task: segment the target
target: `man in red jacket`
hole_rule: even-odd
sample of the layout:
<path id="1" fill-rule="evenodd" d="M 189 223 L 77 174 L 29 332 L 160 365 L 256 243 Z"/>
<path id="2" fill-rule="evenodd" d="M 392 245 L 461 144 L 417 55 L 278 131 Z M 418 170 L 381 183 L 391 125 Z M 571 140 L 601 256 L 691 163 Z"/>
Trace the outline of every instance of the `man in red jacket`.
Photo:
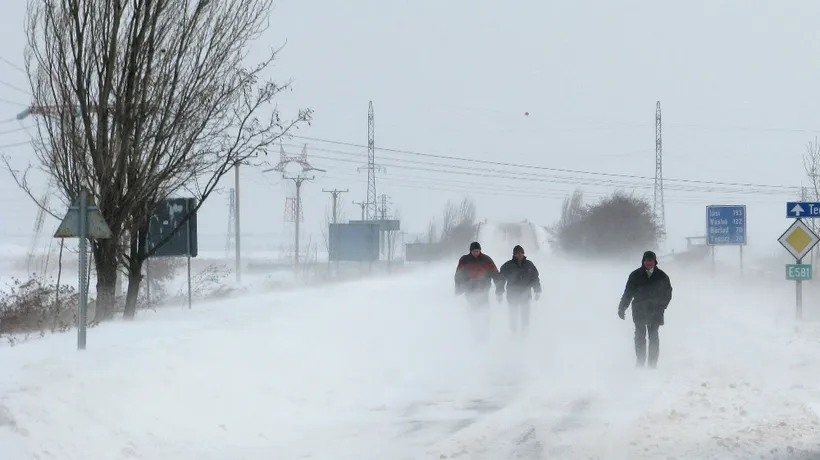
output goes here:
<path id="1" fill-rule="evenodd" d="M 454 278 L 456 296 L 464 293 L 467 300 L 479 317 L 475 317 L 474 321 L 481 321 L 476 325 L 482 338 L 486 338 L 489 327 L 489 309 L 491 282 L 496 282 L 496 289 L 502 281 L 499 272 L 492 258 L 482 252 L 479 242 L 473 242 L 470 246 L 470 253 L 463 256 L 459 259 Z"/>
<path id="2" fill-rule="evenodd" d="M 456 295 L 464 293 L 470 303 L 476 306 L 480 306 L 489 305 L 489 294 L 491 286 L 491 281 L 498 283 L 502 281 L 498 270 L 492 258 L 482 252 L 480 244 L 477 241 L 470 244 L 470 253 L 463 256 L 459 259 L 454 279 L 455 283 L 455 291 Z"/>

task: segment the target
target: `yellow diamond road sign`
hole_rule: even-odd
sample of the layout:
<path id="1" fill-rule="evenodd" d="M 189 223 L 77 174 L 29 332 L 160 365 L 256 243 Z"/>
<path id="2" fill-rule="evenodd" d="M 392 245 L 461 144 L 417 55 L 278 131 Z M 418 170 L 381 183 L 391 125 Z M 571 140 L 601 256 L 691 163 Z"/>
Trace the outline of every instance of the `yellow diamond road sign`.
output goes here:
<path id="1" fill-rule="evenodd" d="M 798 260 L 806 256 L 819 241 L 820 243 L 820 237 L 816 234 L 800 219 L 796 219 L 792 225 L 781 236 L 777 241 Z"/>

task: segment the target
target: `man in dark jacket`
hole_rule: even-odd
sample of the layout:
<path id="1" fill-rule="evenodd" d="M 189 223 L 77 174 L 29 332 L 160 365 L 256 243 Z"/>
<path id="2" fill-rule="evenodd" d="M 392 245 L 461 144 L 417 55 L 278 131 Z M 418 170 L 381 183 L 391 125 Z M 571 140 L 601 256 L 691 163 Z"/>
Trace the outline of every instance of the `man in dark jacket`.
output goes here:
<path id="1" fill-rule="evenodd" d="M 500 268 L 501 282 L 497 284 L 496 293 L 500 302 L 506 289 L 510 318 L 510 327 L 513 332 L 517 332 L 520 322 L 522 331 L 526 332 L 529 326 L 530 310 L 530 301 L 534 292 L 536 301 L 540 300 L 541 289 L 539 273 L 536 267 L 525 255 L 525 251 L 519 244 L 513 248 L 513 258 L 504 263 Z"/>
<path id="2" fill-rule="evenodd" d="M 470 246 L 470 253 L 462 256 L 459 260 L 454 277 L 456 295 L 464 293 L 470 303 L 477 307 L 489 306 L 489 294 L 492 280 L 498 285 L 500 281 L 500 275 L 492 258 L 482 252 L 479 242 L 473 242 Z"/>
<path id="3" fill-rule="evenodd" d="M 647 333 L 649 342 L 648 365 L 652 368 L 656 368 L 659 354 L 659 327 L 664 324 L 664 313 L 671 300 L 672 294 L 672 288 L 670 280 L 667 274 L 657 267 L 657 258 L 655 253 L 647 250 L 642 256 L 642 266 L 630 273 L 618 309 L 618 315 L 621 319 L 625 319 L 625 311 L 632 303 L 632 317 L 635 325 L 634 342 L 638 366 L 643 367 L 647 362 L 647 355 L 646 351 Z"/>

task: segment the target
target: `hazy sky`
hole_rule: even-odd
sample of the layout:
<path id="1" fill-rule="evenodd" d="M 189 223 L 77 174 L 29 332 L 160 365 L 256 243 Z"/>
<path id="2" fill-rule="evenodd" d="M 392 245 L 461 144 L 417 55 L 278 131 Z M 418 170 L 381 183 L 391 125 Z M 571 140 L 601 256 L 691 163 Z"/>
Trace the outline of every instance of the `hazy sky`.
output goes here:
<path id="1" fill-rule="evenodd" d="M 349 217 L 360 212 L 351 202 L 365 199 L 366 173 L 356 169 L 366 163 L 366 148 L 340 145 L 333 142 L 367 145 L 367 101 L 375 103 L 376 147 L 523 165 L 502 167 L 377 150 L 377 161 L 387 169 L 378 176 L 378 193 L 388 193 L 408 232 L 421 232 L 448 199 L 474 198 L 480 217 L 496 221 L 529 220 L 549 225 L 557 219 L 562 198 L 580 184 L 592 200 L 618 187 L 651 197 L 653 180 L 557 173 L 528 168 L 524 165 L 650 177 L 654 176 L 655 102 L 661 101 L 663 112 L 665 199 L 669 238 L 665 250 L 685 245 L 684 236 L 703 235 L 706 204 L 743 204 L 748 205 L 750 254 L 786 254 L 776 241 L 790 222 L 784 218 L 784 202 L 797 196 L 785 189 L 685 183 L 674 179 L 795 186 L 805 182 L 801 159 L 805 145 L 820 132 L 820 114 L 816 113 L 820 64 L 814 19 L 820 15 L 820 3 L 812 1 L 637 1 L 493 2 L 482 0 L 347 1 L 281 0 L 272 14 L 272 25 L 259 49 L 288 42 L 271 74 L 280 80 L 293 79 L 293 90 L 279 104 L 286 117 L 302 106 L 315 109 L 315 123 L 295 134 L 331 141 L 285 140 L 287 150 L 295 155 L 306 142 L 312 165 L 329 171 L 303 187 L 305 221 L 303 239 L 317 238 L 331 197 L 321 189 L 351 189 L 340 200 Z M 276 174 L 246 167 L 241 175 L 243 234 L 246 249 L 274 247 L 293 230 L 283 223 L 285 197 L 290 188 Z M 9 179 L 2 182 L 3 237 L 27 245 L 37 211 Z M 199 216 L 202 250 L 221 250 L 225 244 L 229 201 L 226 194 L 212 197 Z M 5 6 L 1 58 L 22 66 L 24 2 L 18 1 Z M 8 85 L 27 89 L 25 74 L 0 61 L 0 109 L 11 119 L 30 98 Z M 26 142 L 29 136 L 16 121 L 0 125 L 0 146 Z M 29 145 L 3 148 L 22 166 L 33 153 Z M 46 221 L 45 232 L 52 233 L 57 222 Z M 736 250 L 727 248 L 718 253 L 734 257 Z M 233 187 L 232 174 L 223 185 Z"/>

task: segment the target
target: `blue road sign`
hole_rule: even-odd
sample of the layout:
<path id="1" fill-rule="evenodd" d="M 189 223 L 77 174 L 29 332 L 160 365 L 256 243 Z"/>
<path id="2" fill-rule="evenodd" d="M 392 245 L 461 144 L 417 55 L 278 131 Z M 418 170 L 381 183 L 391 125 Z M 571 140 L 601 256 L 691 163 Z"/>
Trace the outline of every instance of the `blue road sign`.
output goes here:
<path id="1" fill-rule="evenodd" d="M 786 218 L 820 218 L 820 202 L 786 202 Z"/>
<path id="2" fill-rule="evenodd" d="M 747 244 L 747 236 L 746 205 L 713 205 L 706 207 L 706 232 L 708 245 L 743 245 Z"/>

